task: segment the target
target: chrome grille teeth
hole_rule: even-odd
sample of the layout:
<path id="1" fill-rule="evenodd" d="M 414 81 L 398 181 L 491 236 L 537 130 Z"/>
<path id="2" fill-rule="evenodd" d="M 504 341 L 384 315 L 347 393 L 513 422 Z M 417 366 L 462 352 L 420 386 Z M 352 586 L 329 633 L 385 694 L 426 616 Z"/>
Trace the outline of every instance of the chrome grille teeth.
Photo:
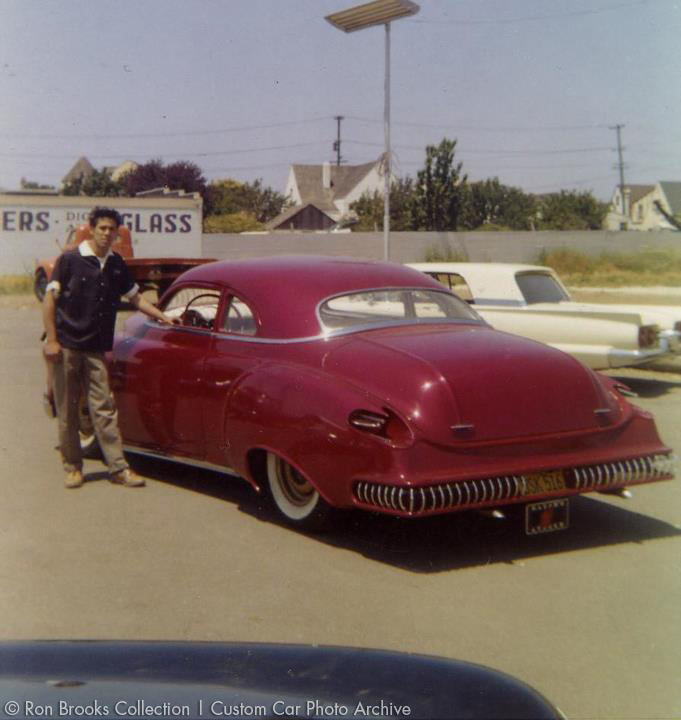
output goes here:
<path id="1" fill-rule="evenodd" d="M 596 465 L 596 473 L 597 483 L 599 486 L 605 481 L 607 485 L 607 480 L 605 477 L 604 469 L 602 466 L 598 465 L 597 467 Z"/>
<path id="2" fill-rule="evenodd" d="M 584 480 L 584 476 L 583 472 L 581 468 L 576 468 L 574 472 L 575 473 L 576 481 L 576 485 L 577 489 L 580 489 Z"/>
<path id="3" fill-rule="evenodd" d="M 496 504 L 524 496 L 527 488 L 527 478 L 522 475 L 507 475 L 477 479 L 436 484 L 420 488 L 404 487 L 361 481 L 355 485 L 354 493 L 358 501 L 363 504 L 413 515 L 461 507 Z M 674 474 L 674 461 L 670 456 L 659 455 L 640 457 L 622 461 L 577 467 L 565 471 L 566 488 L 581 491 L 596 489 L 606 489 L 615 485 L 625 485 L 654 480 Z"/>

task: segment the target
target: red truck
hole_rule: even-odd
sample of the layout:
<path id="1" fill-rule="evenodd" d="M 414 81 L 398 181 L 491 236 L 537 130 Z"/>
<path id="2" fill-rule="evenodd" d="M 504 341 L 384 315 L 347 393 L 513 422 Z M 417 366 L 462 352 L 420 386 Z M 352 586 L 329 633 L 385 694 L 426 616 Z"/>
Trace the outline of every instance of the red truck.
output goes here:
<path id="1" fill-rule="evenodd" d="M 125 259 L 135 281 L 142 291 L 155 290 L 159 297 L 176 278 L 183 272 L 195 266 L 212 261 L 210 259 L 196 258 L 135 258 L 132 243 L 130 231 L 127 227 L 122 225 L 119 229 L 118 237 L 111 248 Z M 34 276 L 34 291 L 37 298 L 42 302 L 56 259 L 37 261 Z M 83 224 L 70 231 L 64 250 L 73 249 L 85 240 L 91 237 L 91 233 L 89 224 Z"/>

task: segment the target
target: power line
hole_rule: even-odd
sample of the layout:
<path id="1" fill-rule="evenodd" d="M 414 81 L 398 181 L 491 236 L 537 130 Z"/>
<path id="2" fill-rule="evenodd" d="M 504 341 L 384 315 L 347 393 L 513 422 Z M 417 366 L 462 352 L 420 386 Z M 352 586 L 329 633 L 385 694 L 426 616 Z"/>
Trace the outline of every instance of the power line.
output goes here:
<path id="1" fill-rule="evenodd" d="M 457 144 L 457 152 L 464 156 L 467 154 L 476 154 L 493 155 L 499 157 L 512 157 L 532 155 L 545 155 L 574 154 L 592 152 L 611 152 L 612 148 L 608 146 L 604 147 L 597 147 L 575 148 L 552 150 L 509 150 L 505 149 L 501 150 L 491 149 L 468 149 Z M 394 149 L 423 151 L 426 146 L 393 145 Z M 363 146 L 383 146 L 379 143 L 350 140 L 346 140 L 347 143 Z"/>
<path id="2" fill-rule="evenodd" d="M 94 140 L 172 137 L 197 136 L 206 136 L 227 133 L 266 129 L 271 129 L 288 126 L 327 121 L 332 116 L 323 116 L 311 118 L 258 125 L 238 126 L 233 126 L 220 129 L 206 130 L 142 133 L 114 134 L 42 134 L 0 133 L 0 136 L 28 139 L 89 139 Z"/>
<path id="3" fill-rule="evenodd" d="M 174 157 L 195 158 L 252 153 L 268 151 L 295 149 L 304 147 L 321 146 L 321 141 L 254 148 L 245 148 L 233 150 L 216 151 L 185 152 L 174 150 L 170 152 L 156 152 L 152 154 L 146 154 L 132 153 L 138 158 Z M 0 157 L 13 158 L 69 159 L 73 158 L 73 154 L 61 155 L 18 153 L 0 153 Z M 88 155 L 91 160 L 107 160 L 125 158 L 131 153 L 122 154 Z"/>
<path id="4" fill-rule="evenodd" d="M 526 126 L 499 126 L 461 125 L 455 122 L 445 123 L 425 123 L 403 122 L 396 121 L 392 123 L 395 126 L 438 129 L 450 129 L 454 131 L 465 130 L 479 130 L 489 132 L 525 132 L 548 131 L 576 130 L 593 129 L 604 129 L 609 126 L 602 124 L 562 125 Z M 344 116 L 348 119 L 356 121 L 377 124 L 381 124 L 383 120 L 356 116 Z"/>
<path id="5" fill-rule="evenodd" d="M 585 10 L 578 10 L 565 13 L 531 16 L 524 16 L 512 18 L 477 19 L 469 20 L 436 20 L 410 19 L 407 21 L 415 24 L 438 25 L 486 25 L 507 24 L 564 19 L 574 17 L 595 15 L 615 11 L 647 4 L 653 0 L 635 0 L 634 2 L 620 3 L 616 5 L 607 6 Z"/>

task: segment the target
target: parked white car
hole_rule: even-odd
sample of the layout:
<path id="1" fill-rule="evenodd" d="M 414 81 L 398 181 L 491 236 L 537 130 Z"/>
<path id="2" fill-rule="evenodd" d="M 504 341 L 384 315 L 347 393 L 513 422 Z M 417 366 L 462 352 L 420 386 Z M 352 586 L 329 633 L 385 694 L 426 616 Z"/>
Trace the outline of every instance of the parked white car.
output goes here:
<path id="1" fill-rule="evenodd" d="M 409 264 L 435 278 L 471 304 L 485 320 L 495 328 L 541 341 L 572 355 L 593 369 L 601 369 L 644 365 L 653 367 L 681 361 L 681 308 L 670 306 L 639 306 L 574 302 L 557 275 L 550 267 L 500 263 L 436 263 Z"/>

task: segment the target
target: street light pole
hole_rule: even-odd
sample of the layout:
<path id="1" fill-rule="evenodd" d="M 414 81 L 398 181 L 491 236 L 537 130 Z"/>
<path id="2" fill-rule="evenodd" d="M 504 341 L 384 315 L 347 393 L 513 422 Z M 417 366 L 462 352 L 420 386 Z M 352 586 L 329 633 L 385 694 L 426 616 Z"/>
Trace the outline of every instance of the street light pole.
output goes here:
<path id="1" fill-rule="evenodd" d="M 385 146 L 384 179 L 384 227 L 383 231 L 384 241 L 384 261 L 390 260 L 390 197 L 391 165 L 390 107 L 390 23 L 385 23 L 385 68 L 384 91 L 384 124 Z"/>
<path id="2" fill-rule="evenodd" d="M 383 166 L 384 172 L 384 260 L 390 260 L 390 195 L 391 173 L 390 106 L 390 28 L 391 22 L 397 19 L 414 15 L 419 11 L 420 7 L 410 0 L 373 0 L 373 1 L 338 12 L 326 17 L 327 21 L 337 28 L 347 33 L 378 25 L 385 25 L 385 68 L 384 91 L 384 121 L 385 149 Z"/>

